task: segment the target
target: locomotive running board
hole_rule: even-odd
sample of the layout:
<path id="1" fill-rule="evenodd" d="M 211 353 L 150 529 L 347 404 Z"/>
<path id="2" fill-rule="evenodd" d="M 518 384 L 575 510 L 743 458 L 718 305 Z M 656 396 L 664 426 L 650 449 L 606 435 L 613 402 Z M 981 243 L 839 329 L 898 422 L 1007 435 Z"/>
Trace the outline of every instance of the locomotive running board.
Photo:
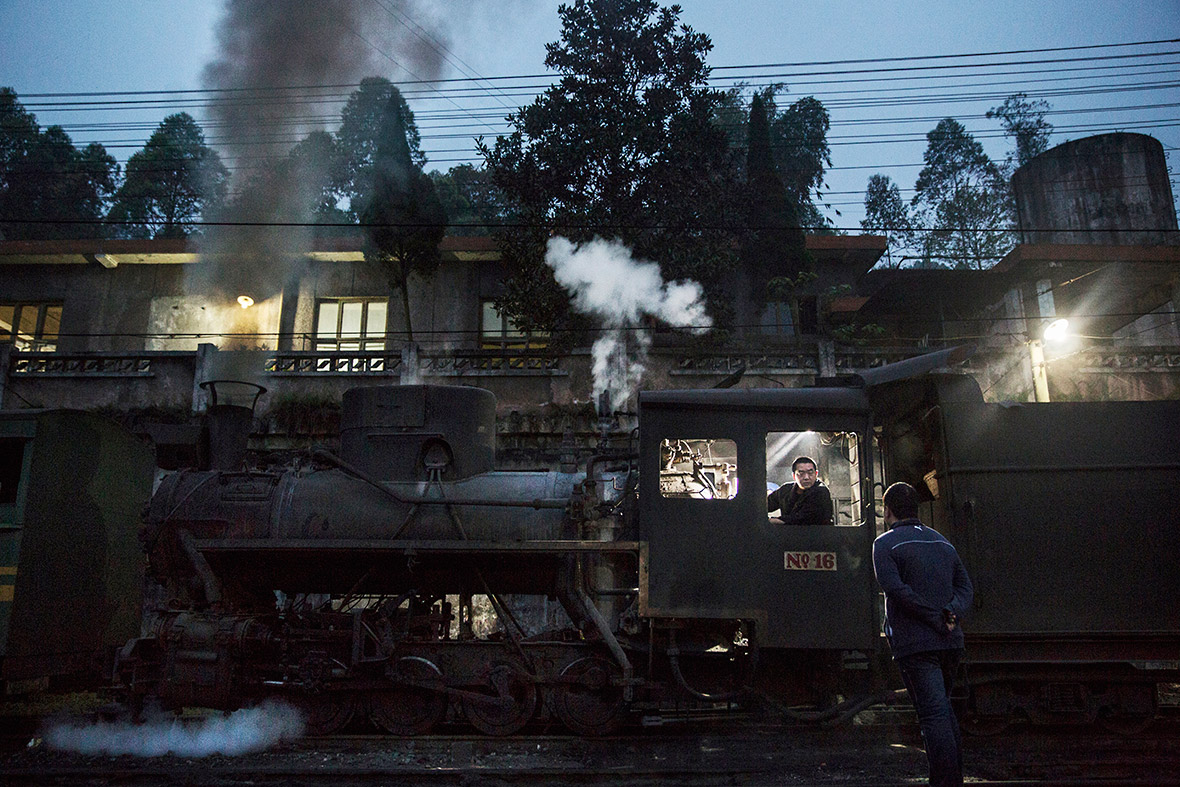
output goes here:
<path id="1" fill-rule="evenodd" d="M 225 554 L 238 552 L 271 553 L 292 550 L 306 550 L 387 553 L 403 553 L 408 551 L 445 553 L 452 552 L 559 554 L 594 553 L 639 553 L 642 542 L 630 541 L 556 540 L 552 541 L 506 542 L 475 540 L 400 540 L 288 539 L 197 539 L 194 544 L 200 552 Z"/>

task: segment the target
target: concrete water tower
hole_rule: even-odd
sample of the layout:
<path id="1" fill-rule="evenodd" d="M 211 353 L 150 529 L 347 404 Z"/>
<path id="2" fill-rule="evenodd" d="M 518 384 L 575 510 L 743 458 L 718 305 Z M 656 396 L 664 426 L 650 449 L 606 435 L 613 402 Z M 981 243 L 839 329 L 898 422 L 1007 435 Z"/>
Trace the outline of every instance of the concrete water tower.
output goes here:
<path id="1" fill-rule="evenodd" d="M 1158 140 L 1143 134 L 1115 133 L 1093 136 L 1061 144 L 1032 159 L 1014 173 L 1012 179 L 1022 243 L 1092 244 L 1097 245 L 1154 245 L 1179 243 L 1176 212 L 1163 147 Z"/>

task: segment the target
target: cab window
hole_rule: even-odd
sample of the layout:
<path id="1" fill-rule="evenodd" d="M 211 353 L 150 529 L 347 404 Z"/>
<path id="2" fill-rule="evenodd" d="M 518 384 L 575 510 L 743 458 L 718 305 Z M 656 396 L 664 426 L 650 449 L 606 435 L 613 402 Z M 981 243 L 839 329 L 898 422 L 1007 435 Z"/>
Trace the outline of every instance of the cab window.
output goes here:
<path id="1" fill-rule="evenodd" d="M 806 457 L 815 462 L 815 474 L 803 473 L 798 480 L 799 484 L 821 483 L 827 487 L 832 501 L 833 513 L 832 523 L 838 526 L 857 526 L 862 524 L 860 495 L 862 463 L 860 453 L 861 443 L 860 436 L 854 432 L 824 432 L 807 430 L 792 432 L 769 432 L 766 436 L 767 480 L 767 498 L 780 487 L 788 487 L 798 483 L 791 466 L 797 458 Z M 768 511 L 768 516 L 772 519 L 781 515 L 780 510 Z M 808 470 L 809 466 L 801 463 L 800 470 Z"/>
<path id="2" fill-rule="evenodd" d="M 692 498 L 706 500 L 726 500 L 734 498 L 738 491 L 737 447 L 734 441 L 726 439 L 668 438 L 661 441 L 660 495 L 670 498 Z"/>

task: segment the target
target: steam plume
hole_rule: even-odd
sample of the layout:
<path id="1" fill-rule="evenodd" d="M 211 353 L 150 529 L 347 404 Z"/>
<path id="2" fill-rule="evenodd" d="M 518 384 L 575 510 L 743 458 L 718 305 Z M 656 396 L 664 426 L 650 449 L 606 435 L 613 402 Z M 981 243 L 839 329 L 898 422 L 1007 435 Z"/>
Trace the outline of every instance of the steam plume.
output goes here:
<path id="1" fill-rule="evenodd" d="M 675 327 L 688 327 L 695 333 L 704 333 L 713 324 L 707 315 L 701 285 L 692 281 L 664 282 L 656 263 L 633 259 L 630 250 L 620 242 L 598 239 L 578 246 L 560 236 L 548 241 L 545 261 L 553 269 L 556 280 L 573 294 L 575 309 L 599 320 L 605 332 L 592 347 L 595 398 L 609 390 L 613 409 L 621 409 L 638 388 L 645 368 L 652 337 L 640 327 L 644 315 L 656 317 Z"/>
<path id="2" fill-rule="evenodd" d="M 203 757 L 217 754 L 233 756 L 263 750 L 281 742 L 296 739 L 304 733 L 304 720 L 298 711 L 281 702 L 269 701 L 257 707 L 239 710 L 227 716 L 210 716 L 195 724 L 184 724 L 172 718 L 150 721 L 144 724 L 133 724 L 126 722 L 85 725 L 62 723 L 50 727 L 43 738 L 52 748 L 86 754 L 129 755 L 152 757 L 170 754 L 187 757 Z"/>

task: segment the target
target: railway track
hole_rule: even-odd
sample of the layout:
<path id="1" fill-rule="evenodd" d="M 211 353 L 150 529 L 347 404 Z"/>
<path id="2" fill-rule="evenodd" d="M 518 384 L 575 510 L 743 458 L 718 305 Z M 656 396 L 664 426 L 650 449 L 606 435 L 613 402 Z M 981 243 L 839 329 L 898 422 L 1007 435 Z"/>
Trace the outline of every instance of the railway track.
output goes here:
<path id="1" fill-rule="evenodd" d="M 926 767 L 916 726 L 899 712 L 832 731 L 751 719 L 721 722 L 698 715 L 666 720 L 660 727 L 627 727 L 624 734 L 599 740 L 543 732 L 499 738 L 460 733 L 406 739 L 364 733 L 304 739 L 261 753 L 237 757 L 186 758 L 173 756 L 146 758 L 77 755 L 34 747 L 0 758 L 0 783 L 18 785 L 247 785 L 282 785 L 286 787 L 394 784 L 417 785 L 625 785 L 672 784 L 911 785 L 921 782 Z M 969 738 L 966 743 L 967 774 L 971 784 L 1037 785 L 1086 784 L 1180 784 L 1180 725 L 1166 719 L 1158 728 L 1136 737 L 1113 736 L 1097 730 L 1024 730 L 991 738 Z"/>

